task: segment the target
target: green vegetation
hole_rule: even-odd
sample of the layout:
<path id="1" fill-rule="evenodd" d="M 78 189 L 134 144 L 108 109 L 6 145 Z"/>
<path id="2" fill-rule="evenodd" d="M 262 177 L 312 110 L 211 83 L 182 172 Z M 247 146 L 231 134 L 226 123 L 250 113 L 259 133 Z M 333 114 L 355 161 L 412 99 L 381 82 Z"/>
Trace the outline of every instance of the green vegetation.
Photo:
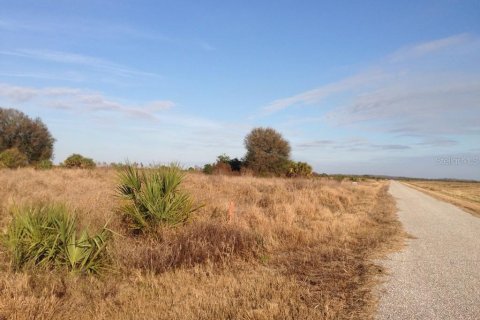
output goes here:
<path id="1" fill-rule="evenodd" d="M 177 165 L 163 166 L 158 168 L 141 170 L 130 165 L 126 165 L 120 172 L 119 177 L 120 183 L 117 188 L 119 194 L 126 202 L 122 209 L 122 212 L 131 229 L 136 232 L 152 231 L 158 226 L 162 224 L 171 225 L 175 225 L 183 223 L 188 219 L 191 213 L 199 208 L 194 207 L 190 195 L 181 190 L 180 186 L 184 178 L 182 170 Z"/>
<path id="2" fill-rule="evenodd" d="M 289 142 L 282 137 L 282 135 L 272 128 L 254 128 L 245 138 L 244 142 L 247 152 L 245 159 L 246 166 L 252 170 L 257 174 L 262 175 L 283 175 L 288 167 L 288 164 L 291 150 Z"/>
<path id="3" fill-rule="evenodd" d="M 54 140 L 45 124 L 38 118 L 32 119 L 20 111 L 13 109 L 6 109 L 0 108 L 0 152 L 10 149 L 15 148 L 24 155 L 28 164 L 34 164 L 42 160 L 48 160 L 52 158 L 53 152 L 53 146 Z"/>
<path id="4" fill-rule="evenodd" d="M 213 174 L 214 170 L 214 165 L 210 164 L 205 164 L 202 170 L 204 172 L 202 173 L 209 174 Z"/>
<path id="5" fill-rule="evenodd" d="M 51 169 L 53 168 L 53 164 L 51 160 L 40 160 L 35 166 L 36 169 L 42 170 L 46 170 Z"/>
<path id="6" fill-rule="evenodd" d="M 38 266 L 48 268 L 57 267 L 80 273 L 99 273 L 108 267 L 109 263 L 106 247 L 111 233 L 105 228 L 99 233 L 91 238 L 86 231 L 77 232 L 77 220 L 75 215 L 70 215 L 64 205 L 40 205 L 36 206 L 17 207 L 12 210 L 13 219 L 4 235 L 4 241 L 11 258 L 12 265 L 17 271 L 26 267 Z"/>
<path id="7" fill-rule="evenodd" d="M 217 162 L 211 164 L 207 164 L 204 166 L 202 171 L 206 174 L 235 174 L 233 173 L 239 174 L 241 170 L 243 165 L 242 161 L 236 158 L 232 159 L 226 154 L 222 154 L 217 157 Z"/>
<path id="8" fill-rule="evenodd" d="M 302 162 L 297 162 L 290 160 L 290 145 L 288 141 L 283 138 L 281 134 L 271 128 L 254 128 L 245 138 L 244 142 L 247 152 L 243 160 L 237 158 L 231 159 L 228 155 L 224 154 L 217 157 L 217 161 L 212 164 L 206 164 L 203 169 L 204 174 L 239 174 L 246 175 L 253 174 L 259 176 L 307 177 L 313 176 L 312 168 L 308 163 Z"/>
<path id="9" fill-rule="evenodd" d="M 74 168 L 91 169 L 96 167 L 95 163 L 91 158 L 87 158 L 79 154 L 73 154 L 67 158 L 63 163 L 64 166 L 68 168 Z"/>
<path id="10" fill-rule="evenodd" d="M 5 150 L 4 151 L 0 153 L 0 168 L 4 167 L 7 168 L 15 169 L 15 168 L 27 166 L 28 162 L 28 160 L 26 156 L 16 148 L 13 148 Z"/>
<path id="11" fill-rule="evenodd" d="M 312 174 L 312 168 L 308 163 L 302 162 L 297 162 L 291 161 L 289 165 L 287 176 L 292 177 L 310 177 Z"/>

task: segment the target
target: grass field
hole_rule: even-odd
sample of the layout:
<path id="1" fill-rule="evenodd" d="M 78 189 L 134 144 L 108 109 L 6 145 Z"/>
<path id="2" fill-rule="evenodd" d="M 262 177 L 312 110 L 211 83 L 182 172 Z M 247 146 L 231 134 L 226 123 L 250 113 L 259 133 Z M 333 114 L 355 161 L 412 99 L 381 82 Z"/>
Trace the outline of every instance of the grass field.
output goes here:
<path id="1" fill-rule="evenodd" d="M 0 227 L 4 230 L 11 220 L 9 209 L 12 205 L 47 201 L 66 204 L 69 209 L 78 211 L 80 225 L 94 231 L 106 224 L 116 233 L 108 250 L 114 259 L 113 271 L 98 276 L 79 276 L 64 272 L 30 270 L 13 273 L 8 253 L 2 248 L 0 254 L 0 319 L 370 319 L 375 309 L 374 287 L 383 271 L 371 261 L 400 246 L 403 235 L 395 213 L 394 201 L 387 193 L 387 182 L 367 181 L 356 184 L 318 179 L 289 179 L 213 176 L 189 174 L 184 185 L 198 204 L 205 204 L 185 226 L 161 229 L 156 236 L 129 236 L 118 213 L 119 201 L 115 194 L 116 171 L 106 169 L 84 170 L 57 169 L 41 171 L 23 170 L 0 170 Z"/>
<path id="2" fill-rule="evenodd" d="M 446 201 L 460 207 L 465 210 L 477 216 L 480 216 L 480 182 L 470 182 L 448 181 L 428 181 L 410 180 L 405 182 L 405 183 L 418 189 L 441 200 Z"/>

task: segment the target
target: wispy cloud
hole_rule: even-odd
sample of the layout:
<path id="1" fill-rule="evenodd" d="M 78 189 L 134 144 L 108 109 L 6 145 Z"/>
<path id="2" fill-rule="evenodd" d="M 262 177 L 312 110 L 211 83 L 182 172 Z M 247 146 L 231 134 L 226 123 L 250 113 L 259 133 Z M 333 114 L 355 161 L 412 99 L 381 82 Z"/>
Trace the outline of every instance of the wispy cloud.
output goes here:
<path id="1" fill-rule="evenodd" d="M 187 114 L 181 114 L 169 111 L 177 105 L 171 100 L 154 100 L 139 104 L 134 104 L 122 102 L 118 99 L 108 97 L 98 92 L 78 88 L 60 87 L 53 87 L 37 88 L 0 83 L 0 105 L 6 101 L 3 107 L 7 106 L 12 103 L 18 106 L 30 105 L 62 111 L 84 116 L 101 124 L 110 123 L 117 130 L 123 130 L 155 133 L 170 136 L 172 140 L 198 148 L 202 146 L 210 148 L 214 142 L 219 146 L 232 148 L 232 141 L 242 141 L 242 137 L 250 128 L 240 124 L 223 123 Z M 120 118 L 117 124 L 112 124 L 113 116 L 123 116 L 124 120 L 128 120 L 127 124 L 117 128 L 118 123 L 122 123 Z M 129 122 L 133 118 L 146 121 L 143 127 L 136 127 L 135 122 Z"/>
<path id="2" fill-rule="evenodd" d="M 45 35 L 54 33 L 60 35 L 71 38 L 95 39 L 122 40 L 132 40 L 162 43 L 174 46 L 206 51 L 213 51 L 217 49 L 204 39 L 192 38 L 185 38 L 164 34 L 160 32 L 134 27 L 128 24 L 122 24 L 106 23 L 101 21 L 78 19 L 69 22 L 65 21 L 60 24 L 54 22 L 37 19 L 33 17 L 27 21 L 0 18 L 0 29 L 11 31 L 23 32 L 34 35 Z"/>
<path id="3" fill-rule="evenodd" d="M 82 54 L 68 52 L 47 50 L 17 49 L 19 50 L 0 50 L 0 55 L 12 56 L 30 59 L 42 60 L 47 61 L 65 64 L 81 65 L 102 71 L 112 73 L 118 76 L 137 76 L 160 77 L 157 74 L 138 70 L 108 61 L 103 59 Z"/>
<path id="4" fill-rule="evenodd" d="M 458 141 L 452 139 L 444 138 L 427 138 L 422 141 L 417 143 L 417 145 L 421 146 L 434 147 L 448 147 L 458 145 Z"/>
<path id="5" fill-rule="evenodd" d="M 14 103 L 22 103 L 35 102 L 49 108 L 70 110 L 74 110 L 80 112 L 98 112 L 102 111 L 118 113 L 130 116 L 134 116 L 149 119 L 157 119 L 157 112 L 169 109 L 175 106 L 174 102 L 166 100 L 151 101 L 144 104 L 138 105 L 127 104 L 112 100 L 97 92 L 77 88 L 59 87 L 36 88 L 21 86 L 15 86 L 7 84 L 0 84 L 0 96 Z"/>
<path id="6" fill-rule="evenodd" d="M 333 140 L 315 140 L 313 141 L 300 143 L 295 146 L 303 149 L 312 148 L 331 146 L 337 143 Z"/>
<path id="7" fill-rule="evenodd" d="M 480 39 L 472 35 L 462 34 L 427 42 L 404 48 L 388 56 L 386 60 L 372 66 L 368 70 L 293 96 L 275 100 L 260 110 L 264 116 L 290 108 L 302 106 L 315 106 L 321 115 L 319 121 L 325 121 L 331 124 L 341 126 L 363 126 L 371 130 L 397 134 L 479 134 L 480 104 Z M 450 58 L 438 65 L 434 65 L 422 70 L 423 63 L 418 64 L 417 57 L 430 57 L 454 48 L 461 48 L 454 55 L 456 59 Z M 329 110 L 325 112 L 327 99 L 342 97 L 337 104 L 328 106 Z M 461 61 L 465 67 L 458 69 L 455 61 Z M 318 114 L 314 117 L 319 118 Z"/>
<path id="8" fill-rule="evenodd" d="M 377 88 L 386 80 L 390 80 L 395 79 L 404 74 L 406 70 L 397 70 L 393 68 L 396 61 L 406 59 L 413 59 L 423 55 L 430 54 L 440 51 L 447 48 L 463 45 L 468 45 L 474 43 L 478 43 L 479 39 L 467 34 L 462 34 L 420 44 L 410 47 L 404 48 L 388 56 L 388 64 L 380 63 L 377 65 L 371 66 L 368 70 L 345 78 L 293 96 L 279 99 L 273 101 L 261 109 L 264 114 L 268 114 L 280 111 L 294 106 L 318 104 L 328 97 L 336 94 L 365 89 Z"/>
<path id="9" fill-rule="evenodd" d="M 439 134 L 454 133 L 459 134 L 480 133 L 480 127 L 476 119 L 480 119 L 480 79 L 470 81 L 465 78 L 457 80 L 447 79 L 415 76 L 415 82 L 410 76 L 384 85 L 381 89 L 375 91 L 367 92 L 353 98 L 352 102 L 343 107 L 335 109 L 326 114 L 326 119 L 339 125 L 363 125 L 371 127 L 374 123 L 377 130 L 400 134 L 405 133 Z"/>
<path id="10" fill-rule="evenodd" d="M 273 101 L 263 108 L 262 107 L 261 115 L 268 115 L 285 109 L 294 106 L 317 104 L 331 95 L 357 89 L 363 85 L 382 80 L 385 76 L 383 72 L 375 70 L 352 76 L 333 83 L 328 84 L 315 89 L 304 92 L 294 96 L 280 99 Z"/>
<path id="11" fill-rule="evenodd" d="M 55 73 L 39 72 L 1 72 L 0 77 L 15 78 L 27 78 L 47 80 L 52 80 L 71 81 L 80 82 L 86 80 L 83 76 L 76 72 Z"/>
<path id="12" fill-rule="evenodd" d="M 464 33 L 440 39 L 425 42 L 410 46 L 405 47 L 400 49 L 388 56 L 388 61 L 393 62 L 399 62 L 405 60 L 417 58 L 427 55 L 435 53 L 446 49 L 453 48 L 467 44 L 477 40 L 471 34 Z"/>
<path id="13" fill-rule="evenodd" d="M 366 151 L 370 152 L 375 151 L 383 151 L 388 150 L 393 151 L 397 150 L 398 151 L 404 150 L 411 149 L 411 146 L 404 144 L 382 144 L 370 142 L 368 139 L 356 138 L 341 140 L 317 140 L 306 142 L 296 144 L 294 147 L 298 149 L 320 149 L 339 150 L 343 150 L 351 152 L 362 151 Z"/>

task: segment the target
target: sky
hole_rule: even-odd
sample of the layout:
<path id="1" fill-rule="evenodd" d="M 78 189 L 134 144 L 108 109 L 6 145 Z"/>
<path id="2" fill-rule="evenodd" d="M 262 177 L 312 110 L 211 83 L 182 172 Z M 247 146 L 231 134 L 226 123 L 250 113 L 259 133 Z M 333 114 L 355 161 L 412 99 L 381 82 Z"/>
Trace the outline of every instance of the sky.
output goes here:
<path id="1" fill-rule="evenodd" d="M 433 178 L 480 179 L 480 1 L 422 1 L 134 1 L 0 0 L 0 107 L 18 109 L 32 117 L 40 117 L 56 139 L 54 160 L 57 164 L 75 152 L 102 162 L 136 161 L 146 163 L 179 162 L 187 167 L 213 162 L 222 153 L 241 158 L 245 153 L 243 139 L 254 127 L 273 127 L 291 143 L 293 160 L 309 162 L 318 173 L 378 174 Z"/>

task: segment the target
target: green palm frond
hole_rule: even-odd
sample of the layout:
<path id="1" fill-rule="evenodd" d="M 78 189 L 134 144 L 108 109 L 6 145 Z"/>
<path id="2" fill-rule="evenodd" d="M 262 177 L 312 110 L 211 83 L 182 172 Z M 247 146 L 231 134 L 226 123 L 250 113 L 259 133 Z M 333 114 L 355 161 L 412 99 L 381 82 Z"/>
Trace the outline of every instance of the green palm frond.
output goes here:
<path id="1" fill-rule="evenodd" d="M 128 164 L 119 175 L 119 183 L 117 190 L 120 196 L 128 203 L 122 208 L 122 212 L 129 222 L 131 229 L 142 231 L 153 229 L 160 224 L 176 225 L 185 222 L 193 211 L 197 210 L 199 207 L 194 208 L 193 203 L 189 195 L 180 188 L 184 179 L 184 175 L 180 167 L 176 165 L 166 166 L 146 171 L 138 169 Z"/>
<path id="2" fill-rule="evenodd" d="M 48 268 L 55 267 L 65 268 L 74 272 L 89 273 L 96 273 L 107 266 L 109 261 L 106 246 L 112 232 L 104 228 L 98 235 L 91 237 L 84 230 L 77 237 L 77 220 L 75 215 L 70 215 L 64 205 L 51 205 L 16 207 L 11 210 L 13 219 L 4 236 L 4 242 L 11 256 L 12 266 L 16 269 L 21 269 L 28 266 L 40 266 Z"/>

